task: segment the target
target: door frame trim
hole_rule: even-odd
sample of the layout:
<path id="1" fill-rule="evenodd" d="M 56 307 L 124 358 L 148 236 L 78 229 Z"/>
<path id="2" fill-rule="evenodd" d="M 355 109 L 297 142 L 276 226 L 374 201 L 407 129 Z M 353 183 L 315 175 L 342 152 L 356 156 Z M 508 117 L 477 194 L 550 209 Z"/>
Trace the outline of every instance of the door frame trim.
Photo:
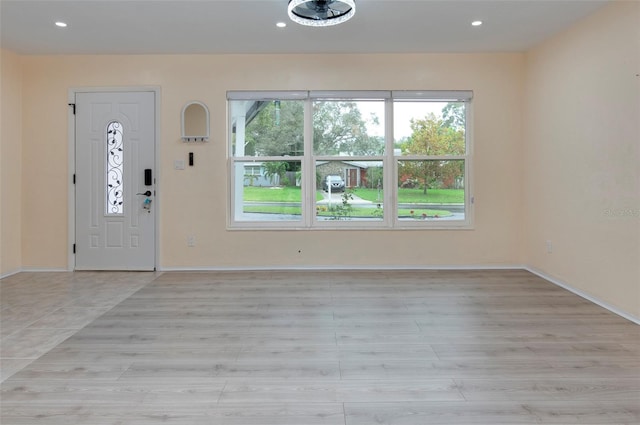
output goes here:
<path id="1" fill-rule="evenodd" d="M 73 87 L 68 90 L 67 100 L 69 104 L 75 104 L 76 94 L 81 93 L 104 92 L 153 92 L 155 100 L 155 134 L 154 147 L 155 151 L 154 166 L 155 188 L 156 194 L 154 198 L 155 208 L 154 241 L 154 270 L 159 270 L 159 263 L 160 243 L 159 232 L 161 196 L 161 171 L 159 166 L 160 162 L 160 114 L 161 86 L 131 86 L 99 87 Z M 76 206 L 75 189 L 73 178 L 75 171 L 75 144 L 76 140 L 74 108 L 68 107 L 68 173 L 67 177 L 68 185 L 68 228 L 67 253 L 68 260 L 67 271 L 75 271 L 76 256 L 73 250 L 73 245 L 76 241 L 75 226 L 75 210 Z"/>

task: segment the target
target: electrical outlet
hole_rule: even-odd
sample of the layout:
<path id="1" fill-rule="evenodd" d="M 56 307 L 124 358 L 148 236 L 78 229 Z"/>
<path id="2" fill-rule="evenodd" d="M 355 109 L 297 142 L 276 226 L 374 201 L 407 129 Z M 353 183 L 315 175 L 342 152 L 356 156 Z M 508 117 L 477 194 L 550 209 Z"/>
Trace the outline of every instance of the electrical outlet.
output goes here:
<path id="1" fill-rule="evenodd" d="M 551 240 L 547 240 L 546 243 L 546 247 L 547 253 L 551 254 L 553 251 L 553 245 Z"/>
<path id="2" fill-rule="evenodd" d="M 187 237 L 187 243 L 188 247 L 195 247 L 196 245 L 196 241 L 195 236 L 192 235 Z"/>

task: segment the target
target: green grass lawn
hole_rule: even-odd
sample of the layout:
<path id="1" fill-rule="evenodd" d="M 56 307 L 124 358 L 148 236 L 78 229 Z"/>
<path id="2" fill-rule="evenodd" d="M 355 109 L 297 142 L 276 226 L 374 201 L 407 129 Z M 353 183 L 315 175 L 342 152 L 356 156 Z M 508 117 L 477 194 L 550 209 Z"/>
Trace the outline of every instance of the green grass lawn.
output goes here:
<path id="1" fill-rule="evenodd" d="M 256 202 L 301 202 L 301 188 L 288 186 L 284 187 L 263 187 L 245 186 L 244 189 L 243 198 L 245 201 Z M 316 200 L 322 200 L 323 197 L 320 191 L 317 191 L 316 196 Z"/>
<path id="2" fill-rule="evenodd" d="M 301 202 L 301 189 L 298 187 L 263 187 L 245 186 L 244 189 L 243 198 L 245 201 L 260 202 Z"/>
<path id="3" fill-rule="evenodd" d="M 449 211 L 443 210 L 421 209 L 417 210 L 404 209 L 402 208 L 398 210 L 398 217 L 407 218 L 412 218 L 419 219 L 423 218 L 423 214 L 430 218 L 438 217 L 442 218 L 451 216 L 453 214 Z"/>
<path id="4" fill-rule="evenodd" d="M 301 215 L 302 208 L 294 206 L 283 206 L 273 205 L 263 206 L 245 205 L 243 209 L 245 213 L 281 214 L 292 215 Z M 412 217 L 416 219 L 421 219 L 424 213 L 430 218 L 437 217 L 445 217 L 453 215 L 449 211 L 425 209 L 415 210 L 413 215 L 410 209 L 399 209 L 398 216 L 407 218 Z M 380 212 L 375 208 L 352 207 L 349 218 L 373 218 L 380 217 Z M 325 217 L 332 217 L 336 215 L 335 212 L 330 210 L 324 206 L 320 206 L 316 210 L 318 216 Z"/>
<path id="5" fill-rule="evenodd" d="M 408 189 L 398 188 L 398 203 L 432 203 L 437 204 L 460 203 L 464 203 L 464 189 L 428 189 L 426 197 L 421 189 Z M 352 193 L 361 198 L 373 202 L 378 202 L 378 189 L 355 188 Z"/>
<path id="6" fill-rule="evenodd" d="M 398 203 L 432 203 L 436 204 L 459 203 L 464 203 L 464 189 L 428 189 L 426 197 L 421 189 L 403 189 L 401 187 L 398 191 Z M 301 202 L 301 189 L 298 187 L 258 187 L 248 186 L 244 188 L 243 200 L 253 202 Z M 356 188 L 352 190 L 355 195 L 365 200 L 373 202 L 379 202 L 378 197 L 382 197 L 382 192 L 379 194 L 377 189 Z M 321 191 L 316 191 L 316 200 L 322 200 L 323 198 Z"/>
<path id="7" fill-rule="evenodd" d="M 244 212 L 251 213 L 301 215 L 302 205 L 288 206 L 281 206 L 276 203 L 292 203 L 301 204 L 301 189 L 297 187 L 249 187 L 244 187 L 243 200 L 249 202 L 275 203 L 275 205 L 244 205 Z M 464 203 L 464 190 L 444 189 L 428 189 L 426 198 L 421 189 L 398 189 L 399 203 L 407 204 L 432 203 L 436 204 L 457 203 Z M 422 219 L 424 213 L 428 217 L 446 217 L 452 215 L 449 211 L 421 209 L 400 208 L 397 213 L 398 217 Z M 362 207 L 354 206 L 349 213 L 350 218 L 373 218 L 380 217 L 380 211 L 373 207 Z M 351 190 L 355 195 L 363 199 L 376 203 L 381 203 L 377 198 L 383 194 L 376 189 L 368 189 L 358 188 Z M 316 213 L 323 217 L 333 217 L 337 214 L 323 205 L 318 207 Z M 321 191 L 316 191 L 316 201 L 322 200 L 323 196 Z"/>

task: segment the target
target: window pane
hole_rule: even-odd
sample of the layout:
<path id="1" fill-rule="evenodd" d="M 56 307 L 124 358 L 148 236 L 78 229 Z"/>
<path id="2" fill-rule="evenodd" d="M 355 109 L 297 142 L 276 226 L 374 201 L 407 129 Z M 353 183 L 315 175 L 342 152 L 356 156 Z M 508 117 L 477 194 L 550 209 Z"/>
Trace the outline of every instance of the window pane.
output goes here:
<path id="1" fill-rule="evenodd" d="M 394 101 L 394 145 L 397 155 L 424 155 L 437 156 L 464 155 L 466 151 L 465 131 L 466 121 L 466 110 L 464 102 Z"/>
<path id="2" fill-rule="evenodd" d="M 383 100 L 338 100 L 318 100 L 313 102 L 313 137 L 314 155 L 362 156 L 367 155 L 381 155 L 384 151 L 384 116 L 385 104 Z"/>
<path id="3" fill-rule="evenodd" d="M 263 162 L 236 162 L 234 167 L 235 171 L 234 205 L 235 221 L 300 221 L 302 212 L 301 175 L 301 161 L 265 161 Z"/>
<path id="4" fill-rule="evenodd" d="M 303 132 L 304 122 L 304 102 L 291 100 L 235 100 L 230 102 L 232 152 L 234 157 L 287 156 L 302 156 L 304 152 Z"/>
<path id="5" fill-rule="evenodd" d="M 318 220 L 383 221 L 383 161 L 352 161 L 335 159 L 331 161 L 316 161 L 316 216 Z"/>
<path id="6" fill-rule="evenodd" d="M 106 171 L 106 215 L 122 215 L 124 211 L 124 200 L 123 193 L 124 189 L 123 172 L 123 162 L 124 158 L 123 141 L 123 133 L 122 124 L 116 121 L 108 123 L 106 131 L 106 146 L 107 150 Z"/>
<path id="7" fill-rule="evenodd" d="M 426 220 L 430 221 L 447 220 L 465 220 L 465 185 L 464 173 L 465 167 L 464 160 L 433 160 L 431 161 L 398 161 L 398 207 L 397 216 L 399 220 Z"/>

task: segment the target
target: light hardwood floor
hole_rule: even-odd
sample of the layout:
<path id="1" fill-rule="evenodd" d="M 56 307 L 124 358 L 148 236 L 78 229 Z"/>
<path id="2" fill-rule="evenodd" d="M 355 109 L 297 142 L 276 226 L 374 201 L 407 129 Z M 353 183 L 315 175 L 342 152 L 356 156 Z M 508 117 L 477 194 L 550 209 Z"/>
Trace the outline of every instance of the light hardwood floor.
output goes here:
<path id="1" fill-rule="evenodd" d="M 497 271 L 335 271 L 156 273 L 21 273 L 0 281 L 2 362 L 1 423 L 5 425 L 39 424 L 161 424 L 296 424 L 530 424 L 539 423 L 640 424 L 640 327 L 525 271 Z"/>

